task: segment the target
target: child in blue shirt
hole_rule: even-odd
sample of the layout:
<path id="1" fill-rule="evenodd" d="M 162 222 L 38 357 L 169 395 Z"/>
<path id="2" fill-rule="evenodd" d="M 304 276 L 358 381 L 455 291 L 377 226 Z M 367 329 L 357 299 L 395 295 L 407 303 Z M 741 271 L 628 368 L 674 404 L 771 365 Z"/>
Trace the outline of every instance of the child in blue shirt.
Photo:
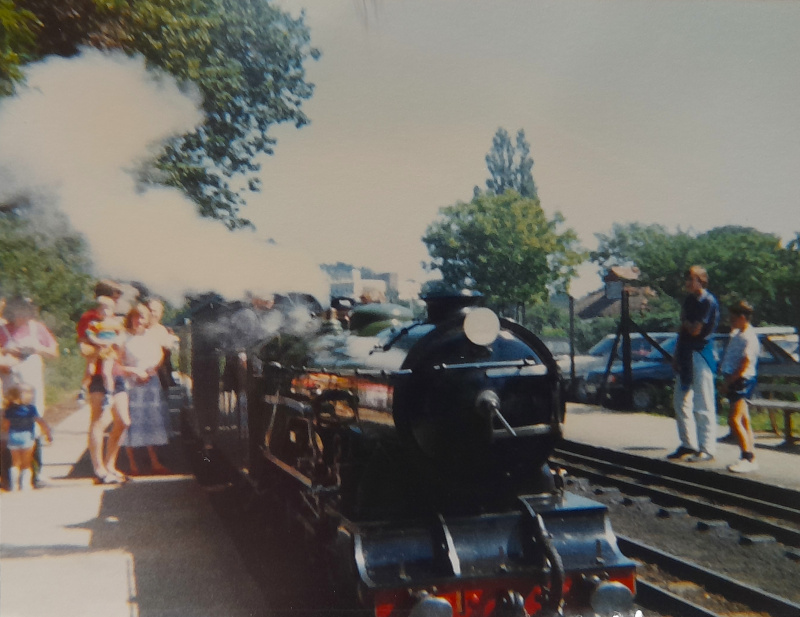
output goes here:
<path id="1" fill-rule="evenodd" d="M 35 446 L 34 426 L 38 424 L 48 441 L 52 443 L 52 435 L 49 425 L 39 414 L 37 408 L 33 405 L 34 395 L 34 388 L 28 384 L 14 385 L 7 389 L 6 396 L 6 404 L 2 418 L 2 430 L 7 433 L 7 446 L 11 454 L 12 464 L 9 470 L 9 491 L 30 489 L 32 485 L 32 465 Z"/>

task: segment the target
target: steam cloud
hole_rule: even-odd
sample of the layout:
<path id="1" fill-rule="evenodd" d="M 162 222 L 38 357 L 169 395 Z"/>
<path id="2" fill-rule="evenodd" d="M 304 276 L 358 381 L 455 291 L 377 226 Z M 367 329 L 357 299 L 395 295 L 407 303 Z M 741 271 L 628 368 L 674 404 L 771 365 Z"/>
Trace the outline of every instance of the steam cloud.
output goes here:
<path id="1" fill-rule="evenodd" d="M 86 236 L 99 275 L 144 282 L 151 290 L 179 304 L 185 294 L 214 291 L 230 299 L 242 298 L 246 293 L 263 294 L 286 291 L 304 291 L 325 302 L 328 296 L 322 273 L 307 257 L 268 244 L 251 231 L 229 232 L 221 223 L 198 217 L 195 205 L 178 190 L 167 188 L 138 189 L 130 171 L 154 156 L 165 139 L 191 130 L 203 122 L 199 93 L 193 88 L 180 88 L 170 76 L 146 70 L 142 58 L 87 49 L 74 59 L 52 58 L 31 66 L 18 95 L 0 102 L 0 204 L 24 197 L 44 216 L 40 222 L 49 230 L 59 229 L 58 217 L 65 214 L 74 229 Z"/>

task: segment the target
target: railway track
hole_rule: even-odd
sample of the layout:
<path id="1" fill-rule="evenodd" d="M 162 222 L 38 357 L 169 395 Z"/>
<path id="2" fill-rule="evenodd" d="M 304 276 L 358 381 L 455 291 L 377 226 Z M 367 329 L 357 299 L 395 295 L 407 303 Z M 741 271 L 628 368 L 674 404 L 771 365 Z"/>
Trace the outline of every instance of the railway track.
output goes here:
<path id="1" fill-rule="evenodd" d="M 685 617 L 712 617 L 735 613 L 740 615 L 744 606 L 755 612 L 788 617 L 800 615 L 800 605 L 745 583 L 736 580 L 628 537 L 618 534 L 618 545 L 625 554 L 637 560 L 644 566 L 675 577 L 666 586 L 650 581 L 642 566 L 637 583 L 637 601 L 648 608 Z M 711 609 L 703 606 L 691 598 L 700 593 L 706 601 L 712 593 L 719 597 L 715 602 L 721 608 Z M 682 590 L 682 594 L 671 590 Z"/>
<path id="2" fill-rule="evenodd" d="M 690 515 L 712 520 L 726 520 L 734 527 L 748 534 L 766 534 L 789 546 L 800 547 L 800 497 L 797 493 L 784 489 L 775 490 L 760 484 L 734 477 L 730 478 L 714 473 L 642 457 L 635 457 L 604 449 L 567 442 L 564 447 L 557 449 L 552 460 L 574 475 L 616 487 L 628 494 L 645 496 L 666 507 L 685 507 Z"/>
<path id="3" fill-rule="evenodd" d="M 637 601 L 642 608 L 664 615 L 679 617 L 699 617 L 756 615 L 775 617 L 800 617 L 800 596 L 794 593 L 764 589 L 764 576 L 759 577 L 760 563 L 771 565 L 782 560 L 777 571 L 783 574 L 794 571 L 796 581 L 800 581 L 800 495 L 792 491 L 761 485 L 749 479 L 730 477 L 709 471 L 565 441 L 554 453 L 551 462 L 566 469 L 572 478 L 584 478 L 573 483 L 609 504 L 613 526 L 623 553 L 640 562 Z M 735 576 L 729 576 L 718 555 L 710 555 L 710 565 L 691 559 L 706 556 L 694 544 L 709 544 L 708 552 L 719 552 L 729 543 L 732 561 L 741 560 L 748 554 L 754 556 L 752 578 L 745 564 L 740 564 Z M 655 514 L 656 519 L 668 520 L 675 538 L 669 541 L 669 550 L 650 545 L 649 534 L 658 543 L 658 522 L 648 517 Z M 627 524 L 638 530 L 638 538 L 627 535 Z M 755 547 L 752 553 L 744 553 L 746 544 Z M 788 557 L 795 562 L 788 567 Z"/>

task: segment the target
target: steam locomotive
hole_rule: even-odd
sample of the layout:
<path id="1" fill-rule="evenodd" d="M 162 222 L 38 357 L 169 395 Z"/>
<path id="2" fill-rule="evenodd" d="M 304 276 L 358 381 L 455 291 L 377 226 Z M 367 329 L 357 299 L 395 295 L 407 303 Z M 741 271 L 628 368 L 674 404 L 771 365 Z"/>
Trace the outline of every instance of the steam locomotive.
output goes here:
<path id="1" fill-rule="evenodd" d="M 427 296 L 427 320 L 414 322 L 406 309 L 393 305 L 366 305 L 352 310 L 349 330 L 341 331 L 335 320 L 291 323 L 296 302 L 262 311 L 249 305 L 207 298 L 196 304 L 191 324 L 192 395 L 184 423 L 207 465 L 232 468 L 277 509 L 289 533 L 301 535 L 326 567 L 337 590 L 378 617 L 519 617 L 562 614 L 624 614 L 632 608 L 635 591 L 635 564 L 620 553 L 604 505 L 565 491 L 563 475 L 550 469 L 547 458 L 562 435 L 565 408 L 559 369 L 547 348 L 533 333 L 481 306 L 476 293 Z"/>

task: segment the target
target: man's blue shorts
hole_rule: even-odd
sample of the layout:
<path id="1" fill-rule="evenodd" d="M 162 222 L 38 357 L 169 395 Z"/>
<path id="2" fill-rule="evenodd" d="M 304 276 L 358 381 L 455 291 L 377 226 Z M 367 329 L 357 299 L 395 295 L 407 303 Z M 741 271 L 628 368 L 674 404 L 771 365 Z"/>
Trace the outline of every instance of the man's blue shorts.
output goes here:
<path id="1" fill-rule="evenodd" d="M 105 387 L 102 375 L 93 375 L 88 390 L 91 393 L 99 393 L 108 394 Z M 114 376 L 114 390 L 113 394 L 121 393 L 126 391 L 125 379 L 120 376 Z"/>
<path id="2" fill-rule="evenodd" d="M 755 388 L 757 381 L 755 377 L 744 378 L 744 377 L 736 380 L 728 387 L 727 398 L 732 403 L 742 399 L 746 399 L 751 397 Z"/>

